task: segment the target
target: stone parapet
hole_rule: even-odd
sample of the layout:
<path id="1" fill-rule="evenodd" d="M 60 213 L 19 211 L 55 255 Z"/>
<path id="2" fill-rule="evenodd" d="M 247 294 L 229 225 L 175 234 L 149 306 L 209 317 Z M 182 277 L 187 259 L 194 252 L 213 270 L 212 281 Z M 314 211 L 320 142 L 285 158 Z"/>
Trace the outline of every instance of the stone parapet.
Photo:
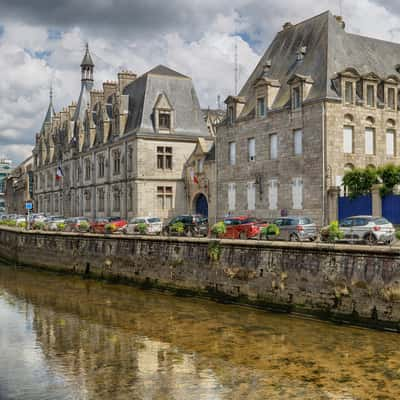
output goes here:
<path id="1" fill-rule="evenodd" d="M 311 315 L 325 319 L 400 331 L 400 248 L 377 246 L 372 247 L 356 245 L 256 241 L 218 240 L 191 238 L 136 236 L 123 236 L 25 231 L 0 226 L 0 258 L 19 265 L 82 274 L 100 278 L 124 280 L 148 287 L 155 287 L 215 298 L 223 298 L 230 301 L 262 307 L 267 309 Z"/>

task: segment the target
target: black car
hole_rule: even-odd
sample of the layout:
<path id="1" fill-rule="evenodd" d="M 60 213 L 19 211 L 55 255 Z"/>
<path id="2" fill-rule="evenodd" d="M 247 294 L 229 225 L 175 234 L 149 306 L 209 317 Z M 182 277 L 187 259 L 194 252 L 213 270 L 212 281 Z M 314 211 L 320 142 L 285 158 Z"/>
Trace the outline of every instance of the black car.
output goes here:
<path id="1" fill-rule="evenodd" d="M 163 235 L 171 235 L 182 234 L 189 237 L 194 236 L 208 236 L 208 220 L 205 216 L 194 214 L 196 215 L 181 215 L 173 218 L 167 223 L 165 225 L 163 229 Z M 177 227 L 182 226 L 183 224 L 183 232 L 177 231 Z"/>

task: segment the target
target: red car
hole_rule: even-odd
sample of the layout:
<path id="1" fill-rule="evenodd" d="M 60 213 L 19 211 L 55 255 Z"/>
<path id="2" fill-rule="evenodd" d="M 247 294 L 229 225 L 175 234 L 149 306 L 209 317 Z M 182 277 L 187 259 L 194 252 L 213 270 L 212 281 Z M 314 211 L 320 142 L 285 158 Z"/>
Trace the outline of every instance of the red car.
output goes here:
<path id="1" fill-rule="evenodd" d="M 256 238 L 259 236 L 260 230 L 263 226 L 267 226 L 267 224 L 257 220 L 258 219 L 246 216 L 241 216 L 237 217 L 234 217 L 223 219 L 226 226 L 226 233 L 221 236 L 222 238 L 237 239 L 245 239 Z"/>
<path id="2" fill-rule="evenodd" d="M 95 220 L 91 223 L 90 230 L 90 232 L 95 233 L 105 233 L 105 227 L 107 224 L 111 224 L 115 225 L 116 229 L 117 230 L 127 225 L 127 221 L 124 220 L 119 217 L 108 217 L 104 218 L 99 218 Z"/>

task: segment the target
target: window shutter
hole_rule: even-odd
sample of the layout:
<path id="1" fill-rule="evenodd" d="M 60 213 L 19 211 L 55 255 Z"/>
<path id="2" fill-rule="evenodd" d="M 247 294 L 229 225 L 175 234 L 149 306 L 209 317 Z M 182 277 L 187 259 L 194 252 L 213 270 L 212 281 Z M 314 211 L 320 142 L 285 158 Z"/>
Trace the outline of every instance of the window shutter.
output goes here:
<path id="1" fill-rule="evenodd" d="M 270 135 L 270 158 L 273 159 L 277 159 L 278 155 L 278 139 L 277 134 L 274 134 Z"/>
<path id="2" fill-rule="evenodd" d="M 247 200 L 248 210 L 255 210 L 255 200 L 256 202 L 255 195 L 255 183 L 253 182 L 249 182 L 247 185 Z"/>
<path id="3" fill-rule="evenodd" d="M 365 154 L 369 155 L 373 155 L 374 153 L 374 129 L 372 128 L 365 128 Z"/>
<path id="4" fill-rule="evenodd" d="M 296 130 L 294 134 L 294 151 L 295 155 L 301 155 L 302 153 L 302 138 L 303 134 L 302 130 Z"/>
<path id="5" fill-rule="evenodd" d="M 248 138 L 248 151 L 249 161 L 254 161 L 255 159 L 255 154 L 256 156 L 255 149 L 255 140 L 254 138 L 250 138 L 249 140 Z"/>
<path id="6" fill-rule="evenodd" d="M 353 153 L 353 127 L 347 126 L 343 128 L 343 149 L 344 153 Z"/>
<path id="7" fill-rule="evenodd" d="M 235 165 L 236 161 L 236 142 L 232 142 L 230 143 L 229 144 L 229 151 L 230 165 Z"/>
<path id="8" fill-rule="evenodd" d="M 394 147 L 395 140 L 395 132 L 392 130 L 387 130 L 386 137 L 386 151 L 387 155 L 392 156 L 395 154 L 395 145 Z"/>
<path id="9" fill-rule="evenodd" d="M 228 210 L 230 211 L 234 211 L 236 207 L 236 187 L 235 183 L 229 183 L 228 186 Z"/>
<path id="10" fill-rule="evenodd" d="M 293 180 L 292 187 L 292 191 L 293 209 L 302 209 L 303 207 L 303 185 L 302 178 L 296 178 Z"/>

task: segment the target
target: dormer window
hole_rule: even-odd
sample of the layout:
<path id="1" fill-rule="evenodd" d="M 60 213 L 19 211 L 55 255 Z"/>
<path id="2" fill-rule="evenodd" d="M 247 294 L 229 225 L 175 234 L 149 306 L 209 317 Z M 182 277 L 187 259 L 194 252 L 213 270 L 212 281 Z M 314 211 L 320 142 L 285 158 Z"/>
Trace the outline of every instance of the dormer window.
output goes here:
<path id="1" fill-rule="evenodd" d="M 234 110 L 233 106 L 229 106 L 228 109 L 228 118 L 229 124 L 233 124 L 234 120 Z"/>
<path id="2" fill-rule="evenodd" d="M 353 82 L 349 81 L 346 81 L 345 84 L 345 103 L 348 104 L 353 104 L 354 102 L 354 91 Z"/>
<path id="3" fill-rule="evenodd" d="M 166 130 L 170 130 L 171 126 L 171 122 L 170 113 L 168 112 L 169 113 L 161 111 L 159 113 L 159 129 Z"/>
<path id="4" fill-rule="evenodd" d="M 368 84 L 366 85 L 367 97 L 367 106 L 371 107 L 375 107 L 375 86 L 370 84 Z"/>
<path id="5" fill-rule="evenodd" d="M 387 107 L 390 109 L 394 110 L 395 108 L 395 99 L 396 93 L 395 88 L 388 88 L 387 91 Z"/>
<path id="6" fill-rule="evenodd" d="M 301 107 L 301 90 L 300 86 L 295 86 L 297 87 L 293 87 L 292 92 L 292 108 L 293 110 L 300 109 Z"/>
<path id="7" fill-rule="evenodd" d="M 265 115 L 265 97 L 259 97 L 257 100 L 257 116 L 260 117 L 264 117 Z"/>

